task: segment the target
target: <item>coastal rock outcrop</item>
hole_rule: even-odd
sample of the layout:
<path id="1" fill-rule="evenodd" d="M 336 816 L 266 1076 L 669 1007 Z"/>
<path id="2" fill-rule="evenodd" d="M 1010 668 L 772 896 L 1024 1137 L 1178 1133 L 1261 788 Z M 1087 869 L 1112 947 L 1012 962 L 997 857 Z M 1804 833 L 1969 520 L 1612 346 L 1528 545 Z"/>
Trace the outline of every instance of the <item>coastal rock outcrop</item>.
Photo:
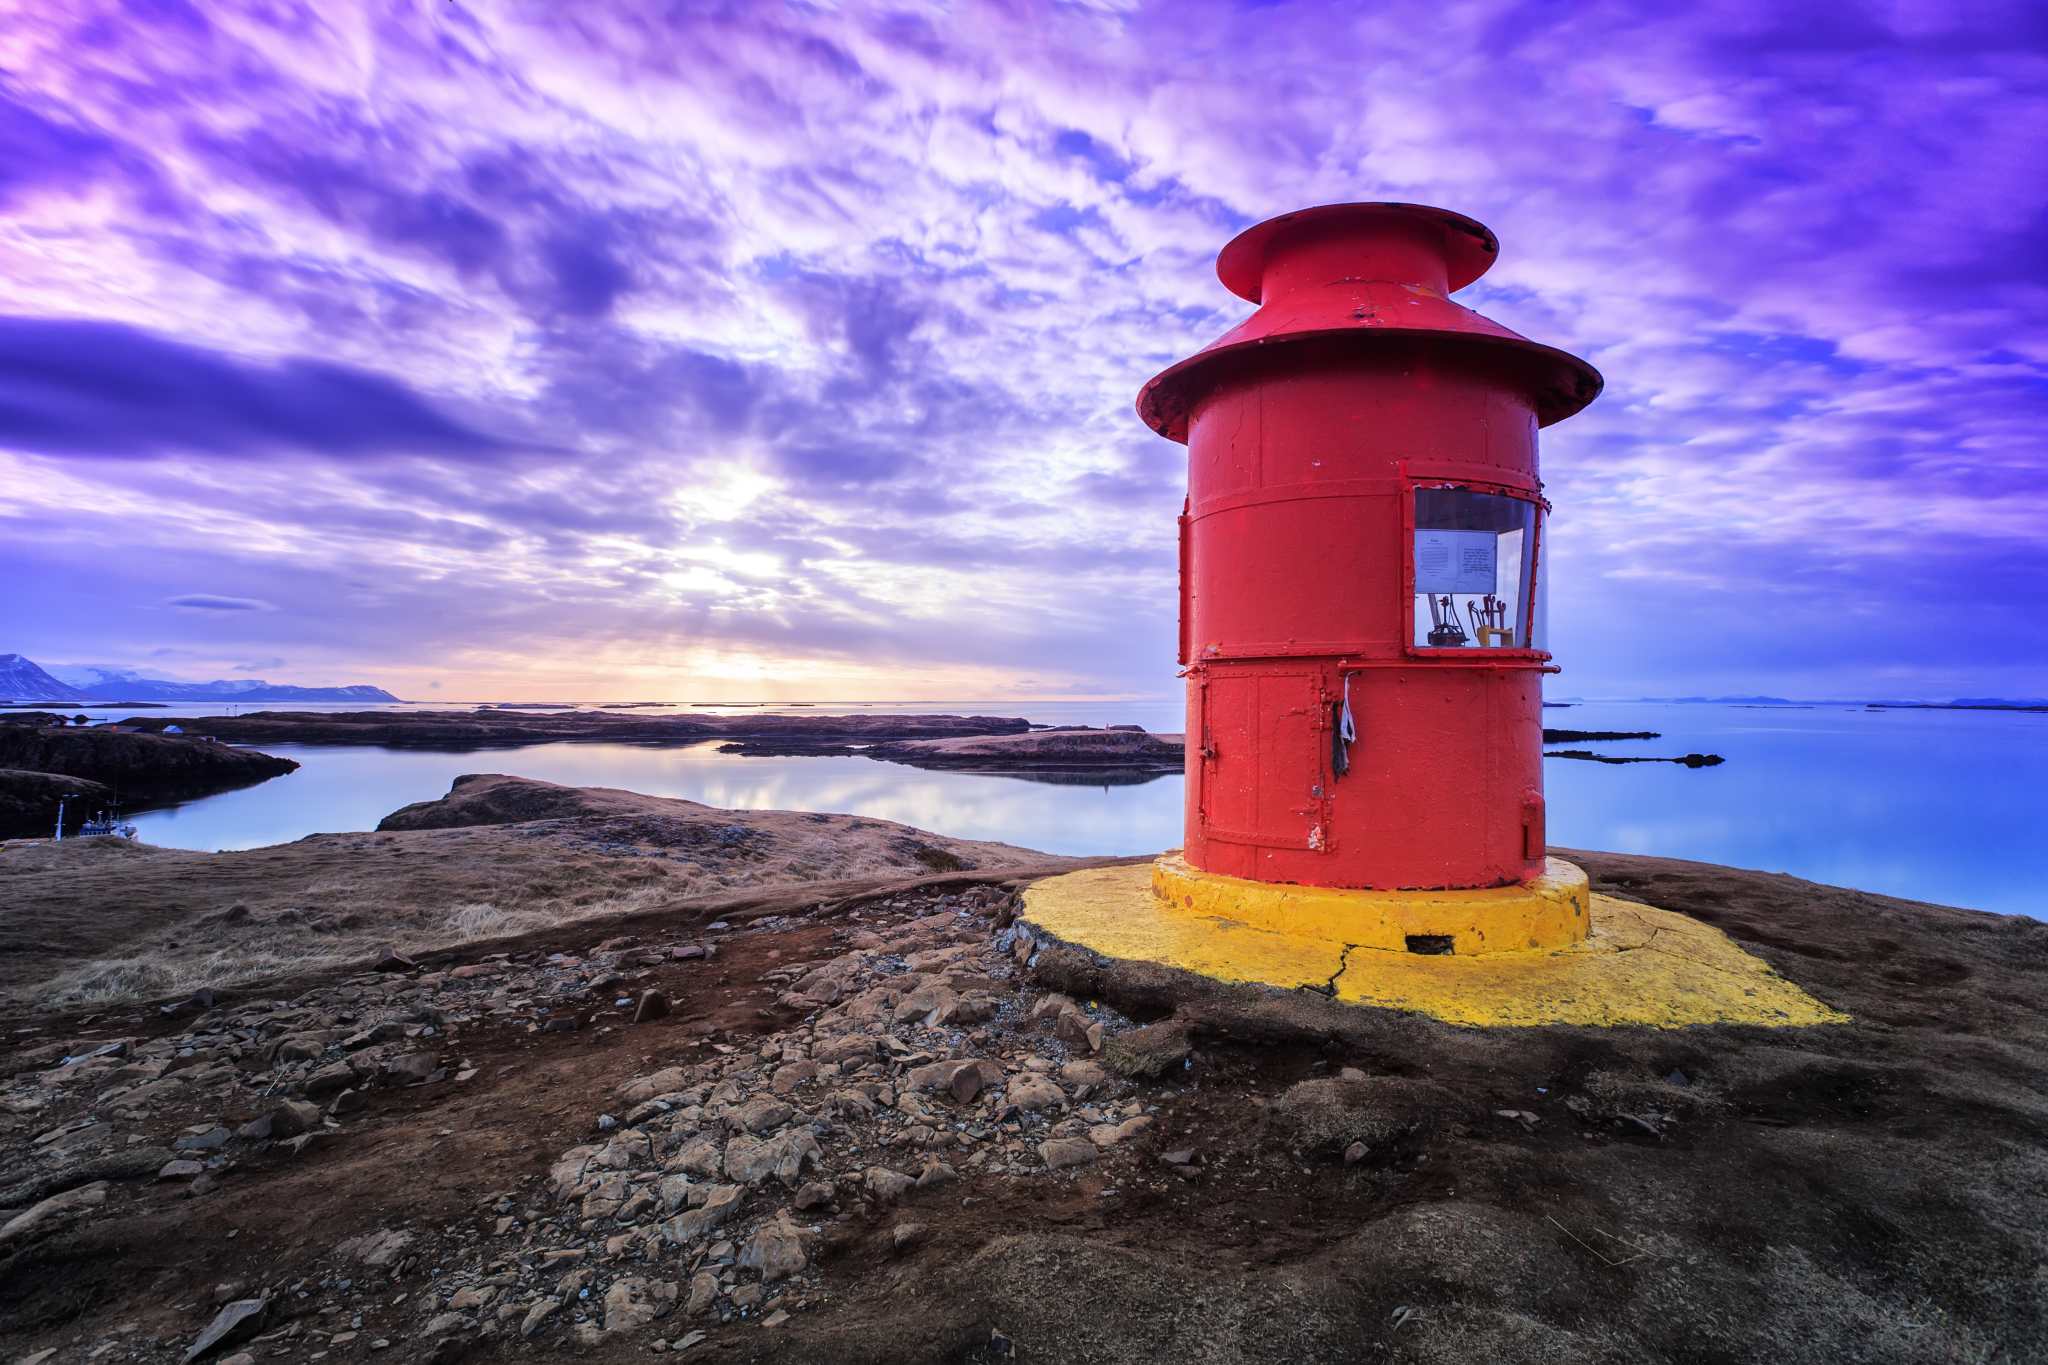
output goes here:
<path id="1" fill-rule="evenodd" d="M 34 712 L 0 716 L 0 771 L 57 776 L 58 786 L 6 777 L 0 780 L 0 834 L 50 834 L 58 797 L 78 788 L 78 780 L 101 789 L 79 805 L 138 803 L 185 799 L 246 786 L 297 770 L 295 761 L 194 736 L 169 735 L 63 724 L 60 717 Z"/>

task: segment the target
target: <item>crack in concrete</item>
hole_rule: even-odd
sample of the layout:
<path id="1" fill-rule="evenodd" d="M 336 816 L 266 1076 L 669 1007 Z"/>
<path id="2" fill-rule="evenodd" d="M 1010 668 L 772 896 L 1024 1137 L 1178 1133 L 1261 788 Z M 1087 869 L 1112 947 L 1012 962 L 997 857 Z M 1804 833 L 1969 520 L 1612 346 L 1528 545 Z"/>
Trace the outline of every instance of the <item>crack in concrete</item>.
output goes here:
<path id="1" fill-rule="evenodd" d="M 1333 999 L 1336 998 L 1337 982 L 1348 968 L 1350 955 L 1356 949 L 1365 945 L 1355 944 L 1345 944 L 1342 949 L 1339 966 L 1323 985 L 1308 985 L 1303 988 Z"/>

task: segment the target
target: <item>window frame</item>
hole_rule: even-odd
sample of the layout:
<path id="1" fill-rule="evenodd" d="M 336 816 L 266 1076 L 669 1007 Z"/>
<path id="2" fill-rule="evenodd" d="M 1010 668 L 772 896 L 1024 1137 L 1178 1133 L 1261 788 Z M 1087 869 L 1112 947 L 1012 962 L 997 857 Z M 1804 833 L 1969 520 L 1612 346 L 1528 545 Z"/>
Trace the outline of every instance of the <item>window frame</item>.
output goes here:
<path id="1" fill-rule="evenodd" d="M 1553 657 L 1548 650 L 1532 646 L 1504 647 L 1434 646 L 1415 643 L 1415 578 L 1416 493 L 1423 489 L 1455 489 L 1510 498 L 1533 505 L 1534 511 L 1529 552 L 1528 586 L 1518 610 L 1518 631 L 1524 640 L 1533 640 L 1537 602 L 1541 590 L 1545 525 L 1552 506 L 1540 491 L 1481 479 L 1408 473 L 1401 489 L 1402 623 L 1401 637 L 1404 657 L 1483 666 L 1495 662 L 1547 662 Z"/>

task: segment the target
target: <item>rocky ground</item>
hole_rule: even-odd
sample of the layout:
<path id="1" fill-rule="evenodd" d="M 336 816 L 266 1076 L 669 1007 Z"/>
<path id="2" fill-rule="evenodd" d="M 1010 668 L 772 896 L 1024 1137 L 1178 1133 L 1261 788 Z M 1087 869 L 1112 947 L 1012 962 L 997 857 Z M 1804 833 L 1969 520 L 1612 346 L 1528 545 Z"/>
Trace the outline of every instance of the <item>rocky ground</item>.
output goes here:
<path id="1" fill-rule="evenodd" d="M 2048 1327 L 2048 926 L 1666 860 L 1575 854 L 1609 894 L 1634 895 L 1714 922 L 1858 1022 L 1819 1030 L 1478 1030 L 1107 964 L 1033 938 L 1012 921 L 1023 874 L 996 869 L 671 908 L 621 924 L 585 924 L 251 990 L 85 1014 L 16 1013 L 0 1068 L 0 1347 L 30 1361 L 476 1359 L 928 1361 L 1571 1360 L 2034 1360 Z"/>
<path id="2" fill-rule="evenodd" d="M 392 813 L 378 831 L 315 835 L 286 845 L 216 853 L 162 848 L 116 838 L 0 842 L 0 1003 L 65 1008 L 255 982 L 370 962 L 380 948 L 426 949 L 597 920 L 619 923 L 724 896 L 749 903 L 773 887 L 819 899 L 835 882 L 998 867 L 1055 870 L 1080 864 L 997 843 L 948 838 L 879 819 L 807 812 L 722 810 L 687 801 L 492 774 L 457 777 L 446 796 Z"/>

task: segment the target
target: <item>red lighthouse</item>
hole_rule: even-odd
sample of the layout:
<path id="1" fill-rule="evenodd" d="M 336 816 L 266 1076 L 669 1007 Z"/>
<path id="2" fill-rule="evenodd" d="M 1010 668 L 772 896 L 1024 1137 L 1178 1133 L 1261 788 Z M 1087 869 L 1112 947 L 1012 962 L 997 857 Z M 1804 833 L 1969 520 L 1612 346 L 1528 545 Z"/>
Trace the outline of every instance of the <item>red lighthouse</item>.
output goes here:
<path id="1" fill-rule="evenodd" d="M 1411 1011 L 1475 1027 L 1571 1024 L 1679 1027 L 1718 1020 L 1784 1027 L 1844 1020 L 1707 925 L 1651 906 L 1592 894 L 1584 871 L 1546 855 L 1541 767 L 1544 517 L 1536 432 L 1592 402 L 1602 380 L 1583 360 L 1519 336 L 1449 299 L 1490 267 L 1499 247 L 1489 230 L 1458 214 L 1404 203 L 1326 205 L 1266 221 L 1229 242 L 1217 263 L 1223 283 L 1259 308 L 1248 320 L 1143 386 L 1137 410 L 1152 429 L 1189 446 L 1189 494 L 1181 521 L 1181 660 L 1188 683 L 1185 846 L 1146 865 L 1112 864 L 1041 879 L 1026 889 L 1016 927 L 1027 962 L 1047 943 L 1103 964 L 1146 964 L 1246 987 L 1313 991 L 1343 1003 Z"/>
<path id="2" fill-rule="evenodd" d="M 1222 283 L 1260 308 L 1210 346 L 1152 378 L 1138 397 L 1138 413 L 1156 432 L 1189 445 L 1189 494 L 1181 525 L 1181 660 L 1188 682 L 1185 866 L 1191 871 L 1266 882 L 1375 890 L 1503 887 L 1534 882 L 1545 874 L 1539 683 L 1550 662 L 1542 641 L 1543 502 L 1536 431 L 1576 412 L 1598 395 L 1602 380 L 1585 361 L 1521 337 L 1449 298 L 1492 266 L 1499 244 L 1487 228 L 1456 213 L 1403 203 L 1327 204 L 1265 221 L 1231 240 L 1217 261 Z"/>

